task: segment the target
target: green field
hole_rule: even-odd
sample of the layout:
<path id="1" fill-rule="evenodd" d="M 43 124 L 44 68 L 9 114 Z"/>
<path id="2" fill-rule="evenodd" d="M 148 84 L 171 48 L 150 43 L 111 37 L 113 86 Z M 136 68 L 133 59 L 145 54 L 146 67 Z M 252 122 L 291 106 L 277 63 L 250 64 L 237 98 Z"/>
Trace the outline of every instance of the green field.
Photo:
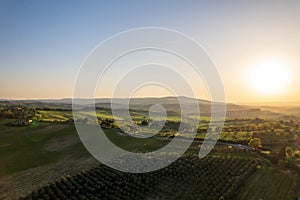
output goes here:
<path id="1" fill-rule="evenodd" d="M 282 171 L 278 169 L 275 169 L 271 167 L 266 167 L 263 169 L 259 169 L 245 182 L 243 187 L 239 193 L 236 199 L 243 200 L 254 200 L 261 199 L 265 200 L 284 199 L 295 199 L 295 197 L 300 196 L 300 190 L 299 192 L 300 184 L 300 176 L 287 171 Z"/>
<path id="2" fill-rule="evenodd" d="M 0 169 L 0 177 L 5 175 L 39 166 L 40 166 L 55 162 L 68 155 L 84 155 L 89 156 L 86 150 L 81 143 L 78 136 L 74 125 L 68 124 L 53 124 L 40 122 L 38 127 L 11 127 L 4 125 L 10 120 L 0 120 L 0 126 L 3 128 L 0 135 L 0 156 L 1 160 Z M 142 148 L 147 151 L 158 144 L 162 146 L 167 142 L 159 141 L 156 138 L 142 139 L 117 134 L 113 129 L 105 129 L 105 132 L 111 141 L 123 149 L 132 151 L 141 149 Z"/>
<path id="3" fill-rule="evenodd" d="M 10 127 L 3 131 L 0 135 L 0 156 L 1 160 L 0 169 L 0 176 L 1 176 L 43 165 L 47 164 L 52 163 L 60 159 L 66 154 L 68 153 L 66 148 L 59 151 L 47 151 L 46 145 L 54 139 L 67 136 L 76 137 L 75 130 L 73 126 L 65 125 L 56 125 L 44 123 L 40 123 L 40 127 Z M 5 127 L 3 124 L 0 126 Z M 60 145 L 59 143 L 55 145 Z"/>

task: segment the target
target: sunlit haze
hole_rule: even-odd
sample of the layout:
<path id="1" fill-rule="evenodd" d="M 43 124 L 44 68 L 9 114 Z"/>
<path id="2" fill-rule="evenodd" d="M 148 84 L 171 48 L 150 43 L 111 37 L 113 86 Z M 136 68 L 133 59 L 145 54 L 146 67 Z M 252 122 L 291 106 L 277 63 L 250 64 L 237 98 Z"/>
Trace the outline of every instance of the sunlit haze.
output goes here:
<path id="1" fill-rule="evenodd" d="M 292 74 L 292 70 L 288 65 L 275 60 L 267 60 L 261 62 L 249 69 L 248 76 L 249 74 L 249 84 L 255 91 L 260 93 L 260 95 L 277 95 L 284 94 L 289 92 L 289 83 L 292 82 L 293 78 Z"/>

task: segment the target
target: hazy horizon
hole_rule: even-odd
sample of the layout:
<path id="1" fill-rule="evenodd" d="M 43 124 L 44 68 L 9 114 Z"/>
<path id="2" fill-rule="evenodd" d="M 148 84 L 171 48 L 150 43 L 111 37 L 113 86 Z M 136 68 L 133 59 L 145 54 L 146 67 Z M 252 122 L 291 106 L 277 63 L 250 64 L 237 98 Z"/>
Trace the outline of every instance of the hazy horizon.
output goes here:
<path id="1" fill-rule="evenodd" d="M 270 101 L 250 102 L 242 102 L 228 101 L 225 103 L 230 104 L 244 105 L 253 106 L 292 106 L 290 107 L 296 106 L 300 106 L 300 101 L 272 101 L 274 102 Z M 64 98 L 33 98 L 23 99 L 19 98 L 11 99 L 0 98 L 0 101 L 45 101 L 49 101 L 53 100 L 54 101 L 66 100 L 70 100 L 73 98 L 71 97 L 66 97 Z M 129 99 L 137 99 L 158 98 L 176 98 L 180 97 L 185 98 L 192 98 L 194 97 L 182 96 L 145 96 L 143 97 L 132 97 Z M 112 99 L 112 98 L 112 97 L 95 97 L 95 99 Z M 206 101 L 211 101 L 210 99 L 198 98 L 197 99 L 197 100 Z M 114 98 L 117 99 L 127 99 L 127 97 L 113 97 Z M 78 99 L 87 100 L 91 98 L 89 98 L 76 98 Z"/>

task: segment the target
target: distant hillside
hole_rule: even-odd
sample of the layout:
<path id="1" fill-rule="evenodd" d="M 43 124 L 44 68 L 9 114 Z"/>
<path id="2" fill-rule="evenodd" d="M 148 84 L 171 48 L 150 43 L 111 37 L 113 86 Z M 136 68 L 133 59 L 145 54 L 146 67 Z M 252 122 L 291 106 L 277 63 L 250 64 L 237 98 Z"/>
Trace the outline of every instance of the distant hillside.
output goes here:
<path id="1" fill-rule="evenodd" d="M 227 118 L 253 118 L 257 117 L 262 118 L 300 118 L 300 107 L 293 106 L 294 104 L 290 106 L 274 106 L 252 105 L 240 105 L 229 103 L 227 105 Z M 159 97 L 157 98 L 151 97 L 147 98 L 134 98 L 130 99 L 130 109 L 139 111 L 148 111 L 151 106 L 155 104 L 161 104 L 167 111 L 171 112 L 175 112 L 180 114 L 180 108 L 179 101 L 184 102 L 184 105 L 187 112 L 192 114 L 195 113 L 195 109 L 194 105 L 195 99 L 190 98 L 186 97 Z M 53 108 L 57 107 L 62 108 L 72 109 L 72 98 L 67 98 L 65 99 L 51 99 L 29 100 L 4 100 L 0 102 L 7 104 L 22 104 L 27 106 L 38 107 L 48 107 Z M 95 100 L 96 107 L 100 108 L 111 109 L 111 103 L 112 99 L 108 98 L 97 98 L 95 99 L 74 99 L 75 103 L 82 106 L 82 108 L 86 107 L 90 107 Z M 209 116 L 211 113 L 211 105 L 213 104 L 216 106 L 220 105 L 220 103 L 213 102 L 206 100 L 196 99 L 200 108 L 201 116 Z M 116 98 L 112 100 L 115 108 L 121 108 L 129 100 L 124 98 Z"/>

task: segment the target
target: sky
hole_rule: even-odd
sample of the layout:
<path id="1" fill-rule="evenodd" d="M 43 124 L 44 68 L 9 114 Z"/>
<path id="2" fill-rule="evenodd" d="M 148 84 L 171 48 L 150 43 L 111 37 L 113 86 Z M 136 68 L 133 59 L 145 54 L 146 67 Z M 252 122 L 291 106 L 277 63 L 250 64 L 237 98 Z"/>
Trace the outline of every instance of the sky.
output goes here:
<path id="1" fill-rule="evenodd" d="M 204 47 L 208 54 L 215 64 L 222 79 L 227 102 L 296 102 L 300 100 L 300 81 L 295 76 L 300 73 L 300 1 L 296 0 L 284 1 L 214 1 L 158 1 L 117 0 L 105 1 L 25 1 L 1 0 L 0 8 L 0 99 L 32 99 L 67 98 L 72 97 L 74 83 L 81 64 L 93 48 L 106 39 L 120 32 L 135 28 L 148 27 L 159 27 L 171 29 L 181 32 L 191 37 Z M 290 72 L 289 82 L 275 94 L 260 92 L 258 86 L 252 87 L 257 80 L 249 78 L 254 69 L 266 60 L 278 63 Z M 139 96 L 169 96 L 168 92 L 150 87 L 138 92 Z M 107 85 L 106 92 L 101 90 L 101 97 L 107 97 L 111 95 L 111 90 Z M 196 97 L 208 99 L 210 94 L 204 92 L 199 92 Z M 264 72 L 266 77 L 272 74 L 272 68 Z M 266 81 L 275 81 L 271 79 L 266 78 Z M 119 71 L 117 64 L 115 70 Z M 260 83 L 264 87 L 264 82 Z"/>

